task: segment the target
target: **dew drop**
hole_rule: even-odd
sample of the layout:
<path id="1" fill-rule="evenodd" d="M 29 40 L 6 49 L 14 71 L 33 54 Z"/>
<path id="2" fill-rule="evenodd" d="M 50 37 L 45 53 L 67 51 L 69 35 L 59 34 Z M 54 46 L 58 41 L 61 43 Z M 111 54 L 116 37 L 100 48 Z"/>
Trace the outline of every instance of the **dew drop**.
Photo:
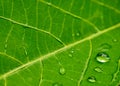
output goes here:
<path id="1" fill-rule="evenodd" d="M 63 75 L 67 72 L 66 71 L 64 67 L 60 67 L 59 72 L 62 76 Z"/>
<path id="2" fill-rule="evenodd" d="M 108 54 L 104 52 L 101 52 L 96 55 L 96 60 L 101 63 L 105 63 L 111 60 L 110 59 L 110 58 Z"/>
<path id="3" fill-rule="evenodd" d="M 49 2 L 46 4 L 51 5 L 53 4 Z"/>
<path id="4" fill-rule="evenodd" d="M 80 36 L 80 33 L 76 33 L 76 36 Z"/>
<path id="5" fill-rule="evenodd" d="M 99 72 L 103 72 L 103 70 L 101 68 L 97 67 L 95 67 L 94 71 L 95 69 L 95 71 L 101 73 Z"/>
<path id="6" fill-rule="evenodd" d="M 69 53 L 68 55 L 69 57 L 73 57 L 74 50 L 72 49 Z"/>
<path id="7" fill-rule="evenodd" d="M 115 42 L 119 41 L 116 39 L 111 40 L 114 42 Z"/>
<path id="8" fill-rule="evenodd" d="M 96 79 L 93 75 L 92 77 L 88 77 L 88 81 L 92 83 L 96 82 Z"/>
<path id="9" fill-rule="evenodd" d="M 110 50 L 112 47 L 110 44 L 106 43 L 103 44 L 102 43 L 98 49 L 100 51 L 104 52 Z"/>
<path id="10" fill-rule="evenodd" d="M 56 82 L 51 85 L 53 86 L 63 86 L 63 85 L 57 82 Z"/>
<path id="11" fill-rule="evenodd" d="M 69 51 L 72 53 L 74 53 L 74 50 Z"/>
<path id="12" fill-rule="evenodd" d="M 73 55 L 71 54 L 69 54 L 69 57 L 73 57 Z"/>
<path id="13" fill-rule="evenodd" d="M 72 34 L 73 38 L 75 35 L 76 34 Z"/>

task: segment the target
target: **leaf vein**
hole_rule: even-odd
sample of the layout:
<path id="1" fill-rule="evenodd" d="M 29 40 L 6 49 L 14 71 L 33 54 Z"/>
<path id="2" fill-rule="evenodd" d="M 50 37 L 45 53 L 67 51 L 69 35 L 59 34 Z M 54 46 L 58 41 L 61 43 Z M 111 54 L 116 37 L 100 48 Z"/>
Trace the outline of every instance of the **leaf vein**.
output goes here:
<path id="1" fill-rule="evenodd" d="M 47 2 L 43 0 L 41 0 L 39 1 L 47 5 L 57 9 L 61 11 L 62 12 L 74 17 L 75 18 L 79 19 L 89 24 L 90 25 L 98 32 L 100 31 L 97 26 L 96 26 L 91 22 L 86 19 L 83 18 L 70 12 L 59 7 L 51 3 Z"/>
<path id="2" fill-rule="evenodd" d="M 115 81 L 117 76 L 120 71 L 120 58 L 118 61 L 117 69 L 115 73 L 114 72 L 113 77 L 110 84 L 111 84 Z"/>
<path id="3" fill-rule="evenodd" d="M 22 62 L 14 57 L 2 52 L 0 52 L 0 56 L 1 55 L 5 56 L 21 64 L 24 64 Z"/>
<path id="4" fill-rule="evenodd" d="M 49 53 L 38 58 L 29 62 L 18 67 L 0 76 L 0 80 L 6 77 L 13 75 L 15 73 L 21 71 L 19 70 L 26 68 L 24 67 L 28 67 L 36 63 L 37 62 L 42 61 L 51 57 L 56 54 L 64 51 L 78 44 L 85 42 L 85 41 L 93 39 L 103 34 L 115 29 L 119 27 L 120 27 L 120 23 L 117 24 L 112 26 L 108 28 L 106 28 L 106 29 L 94 34 L 87 37 L 83 39 L 79 40 L 75 42 L 65 46 L 59 49 Z"/>
<path id="5" fill-rule="evenodd" d="M 87 70 L 90 60 L 92 52 L 92 43 L 90 39 L 89 41 L 90 45 L 89 49 L 90 48 L 88 57 L 85 64 L 83 71 L 78 82 L 78 86 L 80 86 L 82 80 Z"/>
<path id="6" fill-rule="evenodd" d="M 0 18 L 11 22 L 22 26 L 27 27 L 31 29 L 45 33 L 56 39 L 58 41 L 63 45 L 65 46 L 66 44 L 56 36 L 53 34 L 44 30 L 40 29 L 36 27 L 32 26 L 19 22 L 16 21 L 9 18 L 8 18 L 1 16 L 0 17 Z"/>
<path id="7" fill-rule="evenodd" d="M 92 0 L 93 2 L 105 7 L 106 7 L 114 11 L 115 11 L 115 12 L 120 14 L 120 10 L 117 9 L 104 3 L 97 0 Z"/>

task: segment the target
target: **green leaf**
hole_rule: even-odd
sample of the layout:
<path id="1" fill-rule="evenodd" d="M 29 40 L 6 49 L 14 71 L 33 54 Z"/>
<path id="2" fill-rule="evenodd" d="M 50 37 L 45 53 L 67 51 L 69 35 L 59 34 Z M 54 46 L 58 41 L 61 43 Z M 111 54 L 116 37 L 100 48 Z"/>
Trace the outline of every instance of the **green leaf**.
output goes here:
<path id="1" fill-rule="evenodd" d="M 120 0 L 0 0 L 0 86 L 119 86 L 120 84 L 120 39 L 119 41 L 120 33 L 120 10 L 119 3 L 120 5 Z"/>

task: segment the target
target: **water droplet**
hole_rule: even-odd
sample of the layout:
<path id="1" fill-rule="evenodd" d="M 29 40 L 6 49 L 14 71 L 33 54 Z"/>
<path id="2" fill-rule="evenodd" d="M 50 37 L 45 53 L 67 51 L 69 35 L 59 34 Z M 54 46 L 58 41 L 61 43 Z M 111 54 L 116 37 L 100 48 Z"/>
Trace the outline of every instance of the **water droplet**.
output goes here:
<path id="1" fill-rule="evenodd" d="M 69 51 L 72 53 L 74 53 L 74 50 Z"/>
<path id="2" fill-rule="evenodd" d="M 66 71 L 64 67 L 60 67 L 59 73 L 62 75 L 63 75 L 67 72 Z"/>
<path id="3" fill-rule="evenodd" d="M 103 70 L 101 68 L 97 67 L 96 66 L 94 70 L 97 72 L 103 72 Z"/>
<path id="4" fill-rule="evenodd" d="M 72 34 L 73 38 L 75 35 L 76 34 Z"/>
<path id="5" fill-rule="evenodd" d="M 68 56 L 69 54 L 69 57 L 73 57 L 74 50 L 73 49 L 69 52 Z"/>
<path id="6" fill-rule="evenodd" d="M 51 5 L 53 4 L 49 2 L 46 4 Z"/>
<path id="7" fill-rule="evenodd" d="M 107 43 L 104 43 L 103 45 L 102 43 L 98 49 L 100 51 L 104 52 L 109 50 L 113 47 Z"/>
<path id="8" fill-rule="evenodd" d="M 74 55 L 70 54 L 69 53 L 69 57 L 72 57 Z"/>
<path id="9" fill-rule="evenodd" d="M 119 41 L 116 39 L 111 40 L 114 42 L 115 42 Z"/>
<path id="10" fill-rule="evenodd" d="M 80 33 L 76 33 L 76 36 L 80 36 Z"/>
<path id="11" fill-rule="evenodd" d="M 105 63 L 111 60 L 110 59 L 110 58 L 108 54 L 104 52 L 101 52 L 97 54 L 96 59 L 97 61 L 101 63 Z"/>
<path id="12" fill-rule="evenodd" d="M 93 75 L 92 77 L 88 77 L 88 81 L 93 83 L 96 82 L 96 79 Z"/>
<path id="13" fill-rule="evenodd" d="M 63 86 L 63 85 L 57 82 L 56 82 L 51 85 L 53 86 Z"/>

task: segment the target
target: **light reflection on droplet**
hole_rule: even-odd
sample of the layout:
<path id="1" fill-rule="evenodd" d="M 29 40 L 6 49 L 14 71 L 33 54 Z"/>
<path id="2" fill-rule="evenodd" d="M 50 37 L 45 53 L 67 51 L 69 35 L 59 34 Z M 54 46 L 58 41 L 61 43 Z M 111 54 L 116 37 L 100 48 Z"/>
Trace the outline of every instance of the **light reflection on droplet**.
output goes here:
<path id="1" fill-rule="evenodd" d="M 95 67 L 94 71 L 95 69 L 95 71 L 101 73 L 99 72 L 103 72 L 103 71 L 100 67 Z"/>
<path id="2" fill-rule="evenodd" d="M 88 76 L 88 81 L 92 83 L 96 82 L 96 78 L 93 76 L 89 77 Z"/>
<path id="3" fill-rule="evenodd" d="M 59 72 L 62 76 L 63 75 L 67 72 L 66 71 L 64 67 L 60 67 Z"/>
<path id="4" fill-rule="evenodd" d="M 105 63 L 110 61 L 110 58 L 108 54 L 104 52 L 101 52 L 96 55 L 96 60 L 101 63 Z"/>

